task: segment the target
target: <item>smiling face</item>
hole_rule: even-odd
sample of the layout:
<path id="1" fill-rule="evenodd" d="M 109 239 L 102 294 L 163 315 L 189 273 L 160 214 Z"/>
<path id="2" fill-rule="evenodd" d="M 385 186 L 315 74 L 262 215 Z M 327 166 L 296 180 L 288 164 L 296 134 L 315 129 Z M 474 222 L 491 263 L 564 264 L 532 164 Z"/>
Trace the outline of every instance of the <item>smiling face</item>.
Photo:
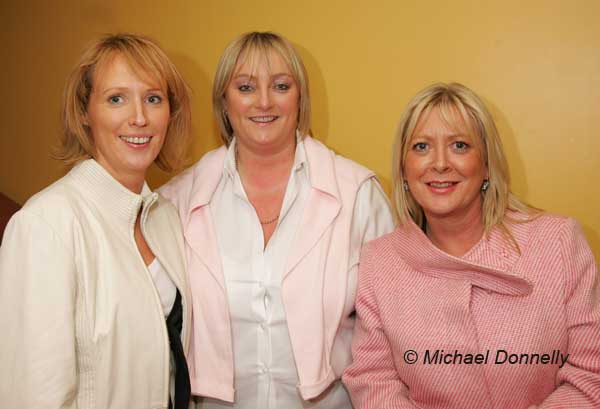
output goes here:
<path id="1" fill-rule="evenodd" d="M 271 50 L 267 55 L 255 55 L 251 58 L 241 58 L 227 87 L 225 94 L 225 107 L 226 113 L 239 145 L 257 151 L 268 149 L 279 149 L 295 142 L 295 133 L 298 123 L 299 91 L 298 86 L 289 68 L 279 54 Z"/>
<path id="2" fill-rule="evenodd" d="M 93 86 L 87 110 L 86 122 L 90 129 L 95 148 L 94 158 L 117 180 L 125 186 L 136 193 L 140 191 L 148 168 L 156 158 L 162 147 L 168 127 L 170 115 L 168 96 L 163 86 L 149 76 L 140 77 L 131 68 L 121 55 L 117 54 L 98 68 L 93 77 Z"/>
<path id="3" fill-rule="evenodd" d="M 451 125 L 443 119 L 437 106 L 420 118 L 408 146 L 403 172 L 411 194 L 417 203 L 421 206 L 428 221 L 435 219 L 456 220 L 481 220 L 481 185 L 487 177 L 487 168 L 484 163 L 479 144 L 474 138 L 471 132 L 458 113 L 454 112 Z"/>

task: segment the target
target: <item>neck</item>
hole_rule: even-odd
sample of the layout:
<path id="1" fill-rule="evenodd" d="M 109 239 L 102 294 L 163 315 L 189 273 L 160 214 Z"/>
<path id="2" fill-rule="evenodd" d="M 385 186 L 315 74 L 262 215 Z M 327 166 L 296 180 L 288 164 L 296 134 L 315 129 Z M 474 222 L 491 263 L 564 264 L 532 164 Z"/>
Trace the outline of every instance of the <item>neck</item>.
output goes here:
<path id="1" fill-rule="evenodd" d="M 426 229 L 426 234 L 434 245 L 448 254 L 459 257 L 468 252 L 481 238 L 484 232 L 484 228 L 481 217 L 481 212 L 480 207 L 476 207 L 461 217 L 438 217 L 426 215 L 427 224 Z"/>
<path id="2" fill-rule="evenodd" d="M 145 173 L 133 172 L 129 173 L 117 172 L 105 163 L 101 161 L 97 161 L 111 176 L 126 188 L 137 195 L 141 193 L 145 178 Z"/>
<path id="3" fill-rule="evenodd" d="M 136 194 L 141 194 L 142 188 L 144 183 L 144 179 L 142 176 L 141 180 L 139 177 L 131 178 L 125 178 L 121 177 L 121 179 L 117 178 L 118 181 L 129 190 Z"/>
<path id="4" fill-rule="evenodd" d="M 273 148 L 263 149 L 252 149 L 251 147 L 236 143 L 236 164 L 244 185 L 249 184 L 258 189 L 265 191 L 278 186 L 280 181 L 287 182 L 294 161 L 295 153 L 296 143 L 295 138 L 290 142 L 277 149 Z"/>

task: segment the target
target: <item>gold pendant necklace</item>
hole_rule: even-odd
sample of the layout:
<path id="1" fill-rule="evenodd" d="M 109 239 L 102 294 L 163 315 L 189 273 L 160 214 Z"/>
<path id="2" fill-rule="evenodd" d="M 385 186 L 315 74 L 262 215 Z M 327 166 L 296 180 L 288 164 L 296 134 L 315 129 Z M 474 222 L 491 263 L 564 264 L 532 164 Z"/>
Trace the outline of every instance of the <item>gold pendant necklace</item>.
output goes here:
<path id="1" fill-rule="evenodd" d="M 263 221 L 259 219 L 260 224 L 264 226 L 264 225 L 268 225 L 273 223 L 274 222 L 278 220 L 279 216 L 279 215 L 274 218 L 270 220 L 264 221 Z"/>

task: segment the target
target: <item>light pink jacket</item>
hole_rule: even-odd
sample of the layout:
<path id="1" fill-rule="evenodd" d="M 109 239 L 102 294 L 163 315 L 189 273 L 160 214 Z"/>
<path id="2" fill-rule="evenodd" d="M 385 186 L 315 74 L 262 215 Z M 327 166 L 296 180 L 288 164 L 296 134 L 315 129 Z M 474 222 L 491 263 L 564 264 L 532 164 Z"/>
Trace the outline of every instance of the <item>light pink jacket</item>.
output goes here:
<path id="1" fill-rule="evenodd" d="M 351 251 L 355 251 L 358 263 L 358 249 L 350 249 L 350 231 L 355 200 L 359 186 L 374 174 L 367 169 L 334 153 L 310 137 L 305 137 L 304 143 L 309 169 L 311 189 L 301 224 L 283 275 L 282 294 L 294 356 L 299 378 L 299 389 L 304 400 L 316 397 L 338 378 L 349 362 L 349 358 L 335 356 L 334 344 L 341 341 L 336 336 L 340 328 L 350 325 L 352 304 L 346 312 L 347 268 Z M 183 226 L 192 296 L 192 325 L 190 349 L 188 360 L 193 394 L 231 401 L 234 397 L 234 368 L 229 307 L 219 251 L 211 214 L 211 198 L 221 179 L 226 151 L 225 146 L 207 154 L 194 166 L 160 189 L 160 193 L 173 202 L 178 209 Z"/>
<path id="2" fill-rule="evenodd" d="M 578 225 L 572 220 L 544 214 L 533 222 L 513 225 L 511 229 L 521 249 L 521 255 L 511 247 L 498 231 L 493 231 L 489 240 L 483 239 L 462 258 L 452 257 L 437 249 L 415 224 L 411 223 L 367 245 L 361 257 L 356 305 L 358 315 L 353 344 L 354 363 L 347 369 L 343 378 L 356 409 L 445 408 L 600 408 L 600 291 L 594 258 Z M 517 354 L 559 352 L 570 356 L 562 369 L 556 364 L 495 364 L 498 349 Z M 431 355 L 436 349 L 448 353 L 475 354 L 490 351 L 488 364 L 431 364 Z M 430 361 L 425 364 L 424 357 L 428 349 Z"/>

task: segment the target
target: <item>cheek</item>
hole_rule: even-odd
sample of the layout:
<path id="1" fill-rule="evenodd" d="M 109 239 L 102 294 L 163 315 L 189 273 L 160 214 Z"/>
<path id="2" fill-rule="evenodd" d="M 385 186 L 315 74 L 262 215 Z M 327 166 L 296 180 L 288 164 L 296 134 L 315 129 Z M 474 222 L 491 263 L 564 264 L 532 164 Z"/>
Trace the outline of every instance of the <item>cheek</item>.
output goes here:
<path id="1" fill-rule="evenodd" d="M 419 158 L 409 152 L 406 157 L 404 161 L 404 169 L 403 167 L 405 179 L 410 180 L 418 178 L 422 174 L 423 174 L 426 167 L 422 158 Z"/>
<path id="2" fill-rule="evenodd" d="M 251 104 L 250 98 L 242 96 L 238 94 L 227 92 L 224 99 L 224 107 L 230 117 L 244 113 L 248 108 Z"/>
<path id="3" fill-rule="evenodd" d="M 159 117 L 159 123 L 161 128 L 166 131 L 168 128 L 171 118 L 169 109 L 165 110 L 167 111 L 161 113 Z"/>
<path id="4" fill-rule="evenodd" d="M 476 156 L 468 158 L 460 163 L 460 168 L 466 176 L 471 176 L 479 178 L 484 178 L 486 174 L 486 168 L 479 157 L 480 156 Z"/>
<path id="5" fill-rule="evenodd" d="M 95 144 L 102 144 L 104 140 L 108 139 L 108 135 L 116 128 L 114 118 L 94 112 L 88 116 L 89 124 L 88 124 L 91 137 Z"/>
<path id="6" fill-rule="evenodd" d="M 288 94 L 282 97 L 279 102 L 279 105 L 284 112 L 290 115 L 298 115 L 299 107 L 299 98 L 298 93 L 291 93 L 293 94 Z"/>

